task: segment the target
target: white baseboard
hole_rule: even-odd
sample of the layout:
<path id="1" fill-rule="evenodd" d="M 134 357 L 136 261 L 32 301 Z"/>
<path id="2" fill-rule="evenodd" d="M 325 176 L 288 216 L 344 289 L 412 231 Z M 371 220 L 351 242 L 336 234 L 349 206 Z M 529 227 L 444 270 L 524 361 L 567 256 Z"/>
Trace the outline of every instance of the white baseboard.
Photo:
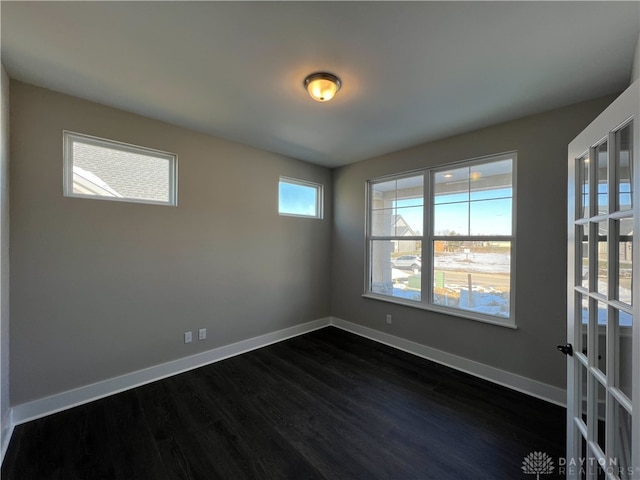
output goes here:
<path id="1" fill-rule="evenodd" d="M 363 326 L 331 316 L 331 325 L 378 342 L 421 357 L 506 387 L 561 406 L 566 407 L 566 390 L 534 380 L 500 369 L 493 367 L 430 347 Z"/>
<path id="2" fill-rule="evenodd" d="M 14 423 L 12 419 L 12 409 L 8 409 L 5 413 L 1 421 L 0 444 L 0 465 L 2 465 L 14 428 Z"/>
<path id="3" fill-rule="evenodd" d="M 252 338 L 197 354 L 116 377 L 18 405 L 12 408 L 13 425 L 17 425 L 108 396 L 219 361 L 293 337 L 325 327 L 331 323 L 328 317 Z"/>
<path id="4" fill-rule="evenodd" d="M 566 405 L 566 394 L 565 390 L 524 377 L 398 337 L 334 317 L 327 317 L 267 334 L 259 336 L 190 356 L 56 394 L 12 407 L 3 419 L 0 441 L 0 465 L 4 457 L 14 426 L 114 394 L 181 373 L 319 329 L 332 325 L 358 335 L 464 372 L 486 380 L 547 401 L 562 406 Z"/>

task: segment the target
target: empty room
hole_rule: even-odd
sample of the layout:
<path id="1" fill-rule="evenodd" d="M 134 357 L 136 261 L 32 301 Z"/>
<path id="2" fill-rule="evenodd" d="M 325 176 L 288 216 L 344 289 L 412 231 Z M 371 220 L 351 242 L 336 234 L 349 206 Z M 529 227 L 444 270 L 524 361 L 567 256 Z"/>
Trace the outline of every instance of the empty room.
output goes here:
<path id="1" fill-rule="evenodd" d="M 0 455 L 2 480 L 347 479 L 575 479 L 640 480 L 640 246 L 634 233 L 640 226 L 640 6 L 637 1 L 424 1 L 203 1 L 77 2 L 1 0 L 0 203 Z"/>

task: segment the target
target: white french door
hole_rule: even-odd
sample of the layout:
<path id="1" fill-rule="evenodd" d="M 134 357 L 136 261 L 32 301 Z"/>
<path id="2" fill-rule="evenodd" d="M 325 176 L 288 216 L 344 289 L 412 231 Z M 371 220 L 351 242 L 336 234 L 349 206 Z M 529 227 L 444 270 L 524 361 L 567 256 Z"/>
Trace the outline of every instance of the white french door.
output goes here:
<path id="1" fill-rule="evenodd" d="M 640 274 L 640 246 L 637 232 L 640 225 L 640 81 L 636 81 L 569 145 L 568 222 L 568 306 L 567 329 L 567 452 L 566 473 L 568 479 L 640 479 Z"/>

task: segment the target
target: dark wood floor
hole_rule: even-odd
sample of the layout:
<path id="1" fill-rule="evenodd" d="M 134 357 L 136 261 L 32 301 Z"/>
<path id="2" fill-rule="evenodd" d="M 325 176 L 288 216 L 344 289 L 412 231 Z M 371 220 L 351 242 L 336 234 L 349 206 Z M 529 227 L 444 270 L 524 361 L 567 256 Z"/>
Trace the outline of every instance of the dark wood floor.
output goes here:
<path id="1" fill-rule="evenodd" d="M 536 478 L 522 472 L 523 458 L 532 451 L 543 451 L 555 459 L 564 455 L 566 410 L 331 327 L 330 327 L 15 427 L 2 469 L 2 480 L 144 479 L 414 479 L 495 480 Z M 561 477 L 544 474 L 544 480 Z"/>

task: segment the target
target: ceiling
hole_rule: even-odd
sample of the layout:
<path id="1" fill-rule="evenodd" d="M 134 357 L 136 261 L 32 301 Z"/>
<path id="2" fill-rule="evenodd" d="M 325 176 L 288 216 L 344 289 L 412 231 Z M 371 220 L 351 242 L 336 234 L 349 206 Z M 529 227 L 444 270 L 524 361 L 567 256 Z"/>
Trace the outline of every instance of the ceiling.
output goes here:
<path id="1" fill-rule="evenodd" d="M 640 29 L 640 2 L 454 2 L 182 2 L 1 2 L 2 64 L 12 78 L 331 168 L 437 139 L 623 90 L 629 83 L 634 52 Z M 315 103 L 301 86 L 307 74 L 324 70 L 340 76 L 344 86 L 330 103 Z"/>

